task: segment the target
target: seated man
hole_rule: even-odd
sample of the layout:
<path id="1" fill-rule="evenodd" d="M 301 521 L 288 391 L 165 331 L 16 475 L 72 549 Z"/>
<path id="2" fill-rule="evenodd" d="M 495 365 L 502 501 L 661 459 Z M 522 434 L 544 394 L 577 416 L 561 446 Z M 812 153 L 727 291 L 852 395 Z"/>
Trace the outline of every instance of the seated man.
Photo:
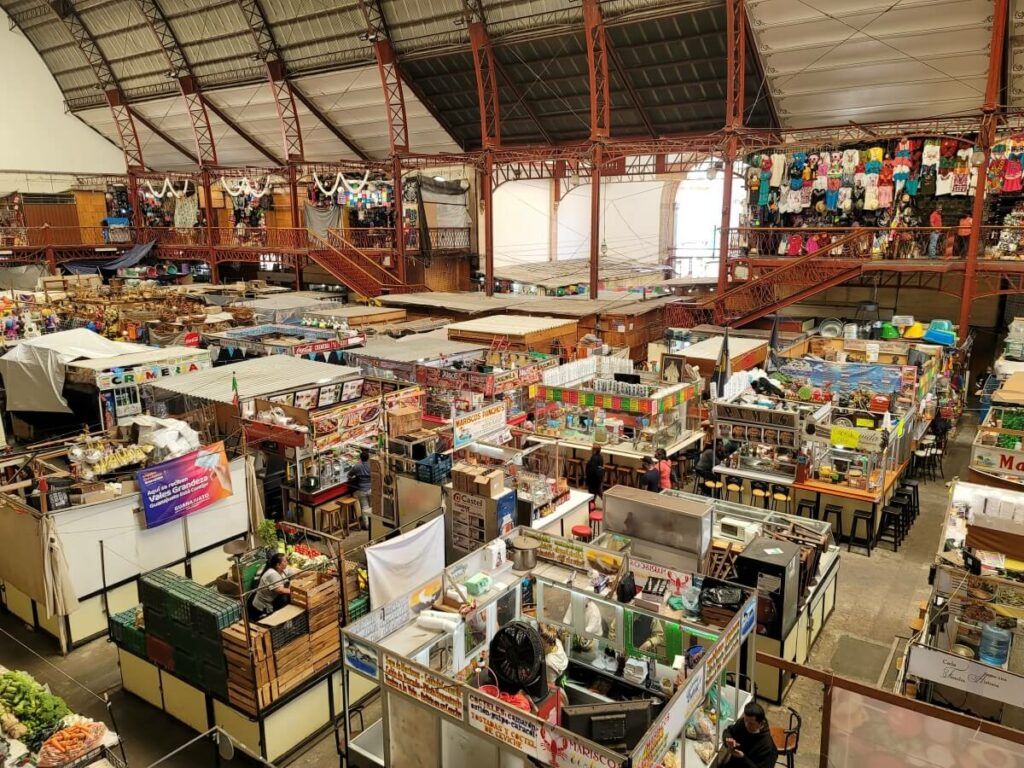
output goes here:
<path id="1" fill-rule="evenodd" d="M 725 768 L 771 768 L 775 765 L 778 753 L 769 728 L 763 707 L 755 702 L 750 702 L 743 709 L 742 717 L 724 731 L 723 742 L 729 753 L 719 765 Z"/>

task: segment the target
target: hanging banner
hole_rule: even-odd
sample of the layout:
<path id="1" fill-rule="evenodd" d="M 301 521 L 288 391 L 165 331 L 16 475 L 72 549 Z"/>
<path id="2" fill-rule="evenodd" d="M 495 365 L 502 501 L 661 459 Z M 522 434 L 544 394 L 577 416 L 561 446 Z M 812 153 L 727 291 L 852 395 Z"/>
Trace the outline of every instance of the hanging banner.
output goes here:
<path id="1" fill-rule="evenodd" d="M 1024 677 L 988 664 L 920 645 L 913 645 L 910 650 L 907 674 L 1017 707 L 1024 699 Z"/>
<path id="2" fill-rule="evenodd" d="M 453 423 L 454 435 L 454 448 L 457 450 L 504 429 L 506 425 L 506 407 L 504 402 L 493 404 L 467 414 L 456 416 Z"/>
<path id="3" fill-rule="evenodd" d="M 191 514 L 233 494 L 231 476 L 223 440 L 198 450 L 138 472 L 137 481 L 141 497 L 146 527 L 151 528 L 171 522 Z"/>

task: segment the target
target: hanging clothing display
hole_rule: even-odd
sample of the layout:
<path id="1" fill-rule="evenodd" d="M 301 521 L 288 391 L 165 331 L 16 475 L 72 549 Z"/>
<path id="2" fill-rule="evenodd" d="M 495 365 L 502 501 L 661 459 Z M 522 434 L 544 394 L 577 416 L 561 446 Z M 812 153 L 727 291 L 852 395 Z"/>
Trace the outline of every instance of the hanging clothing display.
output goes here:
<path id="1" fill-rule="evenodd" d="M 181 198 L 177 201 L 174 212 L 174 227 L 181 229 L 189 229 L 195 227 L 198 220 L 198 195 L 193 195 Z"/>

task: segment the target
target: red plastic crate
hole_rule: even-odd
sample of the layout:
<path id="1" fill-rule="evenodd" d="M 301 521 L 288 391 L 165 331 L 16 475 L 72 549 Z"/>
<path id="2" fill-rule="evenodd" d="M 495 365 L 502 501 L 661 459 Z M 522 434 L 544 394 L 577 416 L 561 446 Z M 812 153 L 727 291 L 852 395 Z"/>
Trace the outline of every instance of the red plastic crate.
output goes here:
<path id="1" fill-rule="evenodd" d="M 168 671 L 174 672 L 174 648 L 168 643 L 152 635 L 147 634 L 146 639 L 146 649 L 148 658 L 157 665 Z"/>

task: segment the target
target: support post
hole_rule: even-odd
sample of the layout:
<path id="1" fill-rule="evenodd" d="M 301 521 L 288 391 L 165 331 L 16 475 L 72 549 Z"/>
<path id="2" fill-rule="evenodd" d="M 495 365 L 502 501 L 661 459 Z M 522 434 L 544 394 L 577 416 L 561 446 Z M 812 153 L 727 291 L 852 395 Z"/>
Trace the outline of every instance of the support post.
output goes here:
<path id="1" fill-rule="evenodd" d="M 485 262 L 485 293 L 489 298 L 494 292 L 494 233 L 493 178 L 493 152 L 486 151 L 484 161 L 484 168 L 481 178 L 481 193 L 484 206 L 484 223 L 485 231 L 484 236 Z"/>
<path id="2" fill-rule="evenodd" d="M 734 167 L 738 151 L 738 145 L 735 132 L 742 127 L 744 118 L 746 31 L 746 24 L 744 0 L 726 0 L 727 37 L 726 114 L 725 131 L 728 137 L 724 160 L 723 200 L 720 230 L 719 259 L 717 290 L 719 295 L 728 289 L 729 228 L 731 219 L 732 189 L 734 177 Z"/>
<path id="3" fill-rule="evenodd" d="M 562 180 L 556 176 L 550 180 L 549 232 L 549 262 L 557 262 L 558 246 L 558 222 L 557 218 L 561 195 L 561 190 Z"/>
<path id="4" fill-rule="evenodd" d="M 298 195 L 298 175 L 297 170 L 294 164 L 289 164 L 289 179 L 288 177 L 290 200 L 290 211 L 291 225 L 293 229 L 298 229 L 302 228 L 300 217 Z"/>
<path id="5" fill-rule="evenodd" d="M 969 331 L 969 322 L 971 305 L 975 295 L 977 262 L 983 213 L 987 174 L 997 127 L 996 113 L 999 101 L 1004 50 L 1008 19 L 1008 0 L 995 0 L 988 65 L 985 99 L 982 109 L 984 116 L 979 137 L 979 146 L 984 156 L 978 171 L 972 209 L 972 225 L 968 241 L 960 313 L 959 335 L 963 338 Z"/>
<path id="6" fill-rule="evenodd" d="M 393 190 L 394 194 L 395 241 L 397 260 L 397 273 L 398 281 L 403 284 L 406 282 L 406 234 L 404 222 L 404 213 L 401 160 L 397 154 L 393 154 L 392 159 Z"/>
<path id="7" fill-rule="evenodd" d="M 136 231 L 135 236 L 143 226 L 143 221 L 141 215 L 141 209 L 139 204 L 138 185 L 137 177 L 133 168 L 127 168 L 127 175 L 129 199 L 131 209 L 131 216 L 132 226 Z"/>
<path id="8" fill-rule="evenodd" d="M 736 147 L 736 139 L 734 135 L 729 138 L 724 165 L 723 192 L 722 212 L 720 222 L 719 264 L 717 284 L 717 291 L 719 296 L 728 289 L 728 265 L 732 196 Z"/>
<path id="9" fill-rule="evenodd" d="M 201 171 L 201 180 L 203 191 L 206 219 L 206 231 L 208 251 L 208 262 L 210 267 L 211 283 L 219 284 L 219 266 L 217 262 L 217 251 L 215 241 L 214 218 L 210 172 L 205 166 Z"/>
<path id="10" fill-rule="evenodd" d="M 601 143 L 596 143 L 593 148 L 591 175 L 590 259 L 589 266 L 589 295 L 591 299 L 598 299 L 599 267 L 600 244 L 599 240 L 600 230 L 600 200 L 601 168 L 603 160 L 603 149 Z"/>
<path id="11" fill-rule="evenodd" d="M 608 138 L 610 134 L 611 106 L 606 33 L 602 14 L 598 0 L 583 0 L 583 13 L 588 61 L 591 141 L 595 141 Z"/>

